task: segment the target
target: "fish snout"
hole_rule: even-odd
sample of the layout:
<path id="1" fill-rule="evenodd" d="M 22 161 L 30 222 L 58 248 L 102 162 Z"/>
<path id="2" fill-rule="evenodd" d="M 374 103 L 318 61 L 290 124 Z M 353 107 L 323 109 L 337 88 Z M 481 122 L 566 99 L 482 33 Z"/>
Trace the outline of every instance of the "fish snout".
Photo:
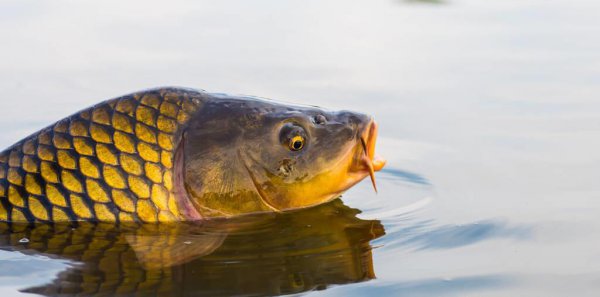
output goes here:
<path id="1" fill-rule="evenodd" d="M 385 166 L 386 160 L 376 155 L 375 151 L 378 132 L 378 125 L 371 116 L 364 114 L 347 111 L 341 111 L 336 114 L 338 123 L 344 125 L 347 129 L 352 131 L 353 135 L 353 141 L 355 141 L 355 149 L 353 155 L 353 164 L 350 168 L 350 172 L 358 173 L 361 179 L 366 176 L 370 177 L 375 191 L 377 191 L 375 172 L 380 170 Z"/>
<path id="2" fill-rule="evenodd" d="M 367 165 L 367 164 L 372 166 L 372 170 L 379 171 L 385 166 L 386 160 L 375 154 L 378 131 L 378 125 L 372 116 L 365 114 L 348 111 L 341 111 L 337 113 L 338 121 L 352 129 L 354 132 L 359 143 L 358 144 L 362 149 L 361 159 L 365 159 L 363 163 Z"/>
<path id="3" fill-rule="evenodd" d="M 347 126 L 356 132 L 361 133 L 369 126 L 372 121 L 373 123 L 373 119 L 370 115 L 349 111 L 340 111 L 335 114 L 338 122 Z"/>

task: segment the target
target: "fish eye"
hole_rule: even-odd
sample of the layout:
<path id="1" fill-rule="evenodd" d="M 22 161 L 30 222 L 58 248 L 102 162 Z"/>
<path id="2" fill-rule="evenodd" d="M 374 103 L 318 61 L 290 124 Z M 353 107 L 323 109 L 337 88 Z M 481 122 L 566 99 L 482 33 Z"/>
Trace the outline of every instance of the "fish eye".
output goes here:
<path id="1" fill-rule="evenodd" d="M 291 151 L 297 152 L 302 150 L 306 147 L 307 143 L 307 134 L 303 127 L 297 123 L 289 122 L 285 124 L 281 129 L 279 138 L 282 145 Z"/>
<path id="2" fill-rule="evenodd" d="M 299 151 L 303 149 L 305 142 L 305 141 L 304 137 L 300 135 L 296 135 L 290 139 L 289 146 L 290 150 L 295 151 Z"/>

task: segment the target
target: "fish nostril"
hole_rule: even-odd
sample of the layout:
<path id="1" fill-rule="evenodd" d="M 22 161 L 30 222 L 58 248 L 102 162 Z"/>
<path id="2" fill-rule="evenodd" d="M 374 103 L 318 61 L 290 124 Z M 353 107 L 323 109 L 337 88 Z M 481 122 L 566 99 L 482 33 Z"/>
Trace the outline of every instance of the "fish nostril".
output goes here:
<path id="1" fill-rule="evenodd" d="M 318 125 L 323 125 L 327 123 L 327 121 L 326 117 L 320 114 L 315 116 L 314 115 L 313 122 Z"/>

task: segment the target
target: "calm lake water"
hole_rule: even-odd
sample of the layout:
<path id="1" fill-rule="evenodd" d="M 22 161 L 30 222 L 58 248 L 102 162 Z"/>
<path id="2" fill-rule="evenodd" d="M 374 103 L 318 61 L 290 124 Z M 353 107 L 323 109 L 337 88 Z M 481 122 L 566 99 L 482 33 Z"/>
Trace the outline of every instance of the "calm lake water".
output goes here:
<path id="1" fill-rule="evenodd" d="M 252 95 L 336 109 L 349 109 L 372 114 L 380 123 L 379 153 L 389 160 L 387 168 L 378 174 L 379 194 L 375 194 L 366 180 L 331 204 L 288 214 L 245 218 L 202 227 L 188 225 L 119 230 L 111 226 L 12 228 L 0 227 L 0 296 L 73 294 L 98 295 L 102 294 L 188 296 L 305 294 L 319 296 L 592 296 L 600 295 L 600 29 L 600 2 L 588 0 L 560 1 L 391 0 L 363 1 L 202 1 L 155 3 L 144 1 L 52 2 L 0 0 L 0 88 L 1 92 L 0 144 L 3 148 L 53 122 L 101 100 L 151 87 L 173 85 L 200 88 L 210 91 Z"/>

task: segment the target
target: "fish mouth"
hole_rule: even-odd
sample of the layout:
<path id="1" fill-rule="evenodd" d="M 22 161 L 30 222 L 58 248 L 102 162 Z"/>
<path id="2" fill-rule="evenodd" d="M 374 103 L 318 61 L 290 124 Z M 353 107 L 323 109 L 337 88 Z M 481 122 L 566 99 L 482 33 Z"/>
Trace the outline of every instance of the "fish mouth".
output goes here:
<path id="1" fill-rule="evenodd" d="M 380 156 L 375 154 L 376 142 L 378 134 L 378 126 L 376 122 L 372 120 L 367 127 L 360 136 L 360 140 L 362 149 L 362 153 L 359 153 L 358 162 L 364 170 L 366 170 L 368 173 L 372 182 L 373 187 L 376 193 L 378 192 L 375 175 L 375 172 L 380 171 L 386 165 L 386 160 Z"/>

